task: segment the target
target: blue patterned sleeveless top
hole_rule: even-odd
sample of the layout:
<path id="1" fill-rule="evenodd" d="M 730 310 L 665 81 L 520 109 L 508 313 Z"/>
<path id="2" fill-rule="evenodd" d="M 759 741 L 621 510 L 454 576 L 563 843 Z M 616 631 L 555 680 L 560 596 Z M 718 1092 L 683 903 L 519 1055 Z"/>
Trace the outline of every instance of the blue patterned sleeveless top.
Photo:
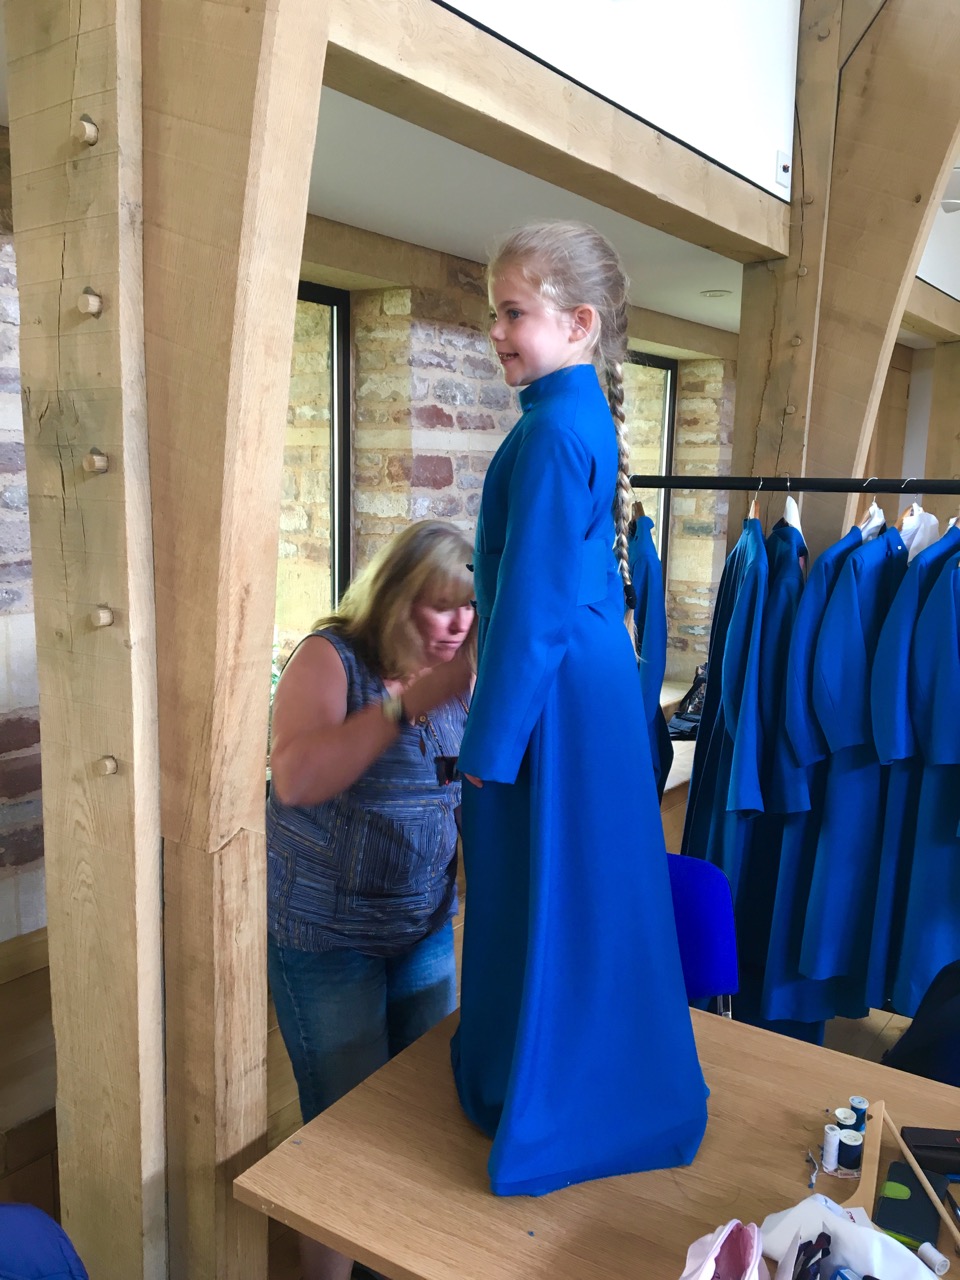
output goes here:
<path id="1" fill-rule="evenodd" d="M 268 929 L 279 945 L 315 952 L 347 947 L 372 956 L 395 956 L 433 932 L 457 911 L 455 809 L 460 803 L 461 783 L 438 784 L 434 759 L 438 755 L 458 755 L 466 717 L 466 704 L 456 699 L 431 713 L 426 724 L 403 725 L 399 736 L 353 785 L 326 802 L 310 807 L 287 807 L 269 795 L 266 812 Z M 386 697 L 386 687 L 335 631 L 317 631 L 337 649 L 347 677 L 347 714 Z"/>

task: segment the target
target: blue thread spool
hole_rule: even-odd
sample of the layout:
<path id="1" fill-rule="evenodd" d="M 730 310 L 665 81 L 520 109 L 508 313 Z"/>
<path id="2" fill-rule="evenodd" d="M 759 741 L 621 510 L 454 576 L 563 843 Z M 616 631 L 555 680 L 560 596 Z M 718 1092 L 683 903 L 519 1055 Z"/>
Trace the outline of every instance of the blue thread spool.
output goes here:
<path id="1" fill-rule="evenodd" d="M 834 1112 L 836 1124 L 841 1131 L 850 1130 L 855 1130 L 857 1126 L 857 1120 L 856 1113 L 850 1108 L 840 1107 Z"/>
<path id="2" fill-rule="evenodd" d="M 862 1152 L 864 1139 L 863 1135 L 852 1129 L 845 1129 L 840 1131 L 839 1140 L 839 1167 L 849 1170 L 856 1170 L 860 1168 L 862 1157 Z"/>
<path id="3" fill-rule="evenodd" d="M 861 1133 L 865 1132 L 866 1115 L 869 1105 L 868 1099 L 858 1095 L 852 1095 L 849 1100 L 849 1104 L 856 1117 L 856 1130 Z"/>

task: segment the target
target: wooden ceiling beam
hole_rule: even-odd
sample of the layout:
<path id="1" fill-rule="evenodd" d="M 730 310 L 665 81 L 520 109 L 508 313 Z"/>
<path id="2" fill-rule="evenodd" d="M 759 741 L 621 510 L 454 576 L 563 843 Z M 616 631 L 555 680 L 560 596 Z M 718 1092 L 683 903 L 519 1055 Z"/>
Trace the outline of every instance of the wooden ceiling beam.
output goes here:
<path id="1" fill-rule="evenodd" d="M 744 266 L 731 469 L 734 475 L 800 475 L 803 471 L 823 277 L 824 247 L 829 212 L 839 74 L 841 0 L 803 0 L 800 19 L 797 70 L 796 119 L 793 150 L 790 248 L 787 258 Z M 731 494 L 727 537 L 731 545 L 737 540 L 749 495 Z M 764 509 L 771 499 L 761 499 Z"/>
<path id="2" fill-rule="evenodd" d="M 937 342 L 953 342 L 960 339 L 960 301 L 919 278 L 915 278 L 910 287 L 902 323 L 910 331 L 930 338 Z"/>
<path id="3" fill-rule="evenodd" d="M 888 0 L 847 62 L 842 72 L 821 300 L 821 310 L 805 468 L 808 474 L 853 476 L 862 475 L 891 356 L 925 243 L 960 142 L 960 79 L 956 76 L 960 39 L 953 0 Z M 815 550 L 833 540 L 855 513 L 856 497 L 843 501 L 810 493 L 804 501 L 804 528 Z"/>
<path id="4" fill-rule="evenodd" d="M 786 204 L 579 86 L 430 0 L 335 0 L 324 79 L 332 88 L 658 229 L 741 262 L 764 260 L 787 253 L 789 211 Z"/>
<path id="5" fill-rule="evenodd" d="M 887 0 L 843 0 L 839 52 L 841 66 L 847 61 L 862 39 L 883 7 Z"/>

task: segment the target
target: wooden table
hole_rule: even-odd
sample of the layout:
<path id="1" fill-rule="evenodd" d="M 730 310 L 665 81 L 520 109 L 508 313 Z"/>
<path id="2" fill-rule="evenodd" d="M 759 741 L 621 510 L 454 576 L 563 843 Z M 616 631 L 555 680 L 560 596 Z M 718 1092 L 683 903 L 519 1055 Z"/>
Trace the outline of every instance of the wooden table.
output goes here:
<path id="1" fill-rule="evenodd" d="M 447 1049 L 456 1014 L 258 1162 L 234 1182 L 237 1199 L 366 1263 L 396 1280 L 678 1280 L 690 1242 L 731 1218 L 760 1223 L 768 1213 L 789 1207 L 809 1194 L 805 1153 L 821 1140 L 825 1113 L 857 1093 L 884 1101 L 898 1124 L 960 1128 L 960 1090 L 710 1015 L 693 1013 L 698 1049 L 711 1093 L 707 1134 L 693 1166 L 581 1184 L 540 1198 L 496 1198 L 489 1192 L 486 1171 L 489 1142 L 462 1116 L 452 1080 Z M 852 1184 L 821 1175 L 815 1189 L 847 1203 Z M 885 1144 L 881 1176 L 897 1149 Z M 939 1247 L 952 1258 L 943 1230 Z"/>

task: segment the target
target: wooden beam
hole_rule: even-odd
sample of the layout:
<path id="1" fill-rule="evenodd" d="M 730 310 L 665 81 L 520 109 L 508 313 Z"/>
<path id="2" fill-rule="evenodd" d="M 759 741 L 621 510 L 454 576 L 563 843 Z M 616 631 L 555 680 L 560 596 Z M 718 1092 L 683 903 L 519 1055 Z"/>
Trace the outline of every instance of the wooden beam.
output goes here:
<path id="1" fill-rule="evenodd" d="M 738 357 L 739 335 L 735 333 L 643 308 L 631 306 L 628 311 L 628 335 L 631 346 L 678 359 L 713 358 L 735 361 Z"/>
<path id="2" fill-rule="evenodd" d="M 249 0 L 244 5 L 182 0 L 143 0 L 144 248 L 147 378 L 158 614 L 158 674 L 164 863 L 169 1154 L 170 1274 L 181 1280 L 262 1280 L 267 1271 L 264 1223 L 233 1200 L 232 1179 L 264 1149 L 267 1135 L 264 800 L 270 655 L 274 611 L 281 470 L 297 286 L 327 33 L 328 5 L 320 0 Z"/>
<path id="3" fill-rule="evenodd" d="M 956 74 L 960 37 L 953 0 L 888 0 L 845 66 L 842 72 L 812 405 L 806 457 L 807 473 L 840 476 L 861 476 L 892 350 L 929 231 L 960 142 L 960 79 Z M 804 530 L 816 551 L 837 537 L 856 512 L 856 496 L 844 501 L 811 493 L 804 501 Z"/>
<path id="4" fill-rule="evenodd" d="M 333 88 L 663 231 L 742 262 L 785 255 L 788 245 L 788 209 L 782 201 L 739 178 L 429 0 L 335 0 L 324 81 Z"/>
<path id="5" fill-rule="evenodd" d="M 888 0 L 843 0 L 839 52 L 841 65 L 846 62 L 859 44 L 885 4 Z"/>
<path id="6" fill-rule="evenodd" d="M 380 234 L 308 214 L 303 239 L 301 278 L 336 287 L 367 289 L 399 287 L 445 288 L 448 284 L 445 268 L 447 255 Z"/>
<path id="7" fill-rule="evenodd" d="M 802 474 L 806 442 L 823 273 L 823 259 L 830 195 L 838 88 L 841 0 L 804 0 L 800 15 L 791 210 L 792 234 L 787 258 L 744 266 L 733 442 L 732 473 L 753 475 Z M 749 495 L 731 494 L 728 539 L 736 542 Z"/>
<path id="8" fill-rule="evenodd" d="M 919 278 L 915 278 L 910 288 L 903 318 L 903 326 L 911 331 L 933 339 L 937 342 L 953 342 L 960 338 L 960 301 Z"/>
<path id="9" fill-rule="evenodd" d="M 931 409 L 927 440 L 925 476 L 960 479 L 960 430 L 957 408 L 960 403 L 960 342 L 940 343 L 934 353 Z M 943 523 L 960 513 L 960 498 L 930 495 L 924 498 L 924 506 L 938 515 Z"/>
<path id="10" fill-rule="evenodd" d="M 886 377 L 865 465 L 865 475 L 899 477 L 902 473 L 913 352 L 910 348 L 898 343 L 894 349 Z M 888 518 L 891 522 L 913 498 L 913 493 L 876 499 L 885 509 Z M 859 498 L 856 514 L 858 520 L 865 515 L 873 500 L 868 494 Z"/>
<path id="11" fill-rule="evenodd" d="M 57 1115 L 62 1221 L 92 1274 L 105 1280 L 156 1279 L 167 1276 L 163 1082 L 160 862 L 155 644 L 142 314 L 140 7 L 138 0 L 103 0 L 93 9 L 54 0 L 8 0 L 5 7 L 15 237 L 21 308 L 20 345 L 40 683 L 44 824 L 50 973 L 57 1058 Z M 97 122 L 95 146 L 77 140 L 72 133 L 82 112 Z M 77 301 L 87 288 L 101 301 L 100 314 L 82 313 Z M 94 448 L 108 464 L 104 473 L 84 469 Z M 90 617 L 102 605 L 111 610 L 111 625 L 99 626 Z"/>

